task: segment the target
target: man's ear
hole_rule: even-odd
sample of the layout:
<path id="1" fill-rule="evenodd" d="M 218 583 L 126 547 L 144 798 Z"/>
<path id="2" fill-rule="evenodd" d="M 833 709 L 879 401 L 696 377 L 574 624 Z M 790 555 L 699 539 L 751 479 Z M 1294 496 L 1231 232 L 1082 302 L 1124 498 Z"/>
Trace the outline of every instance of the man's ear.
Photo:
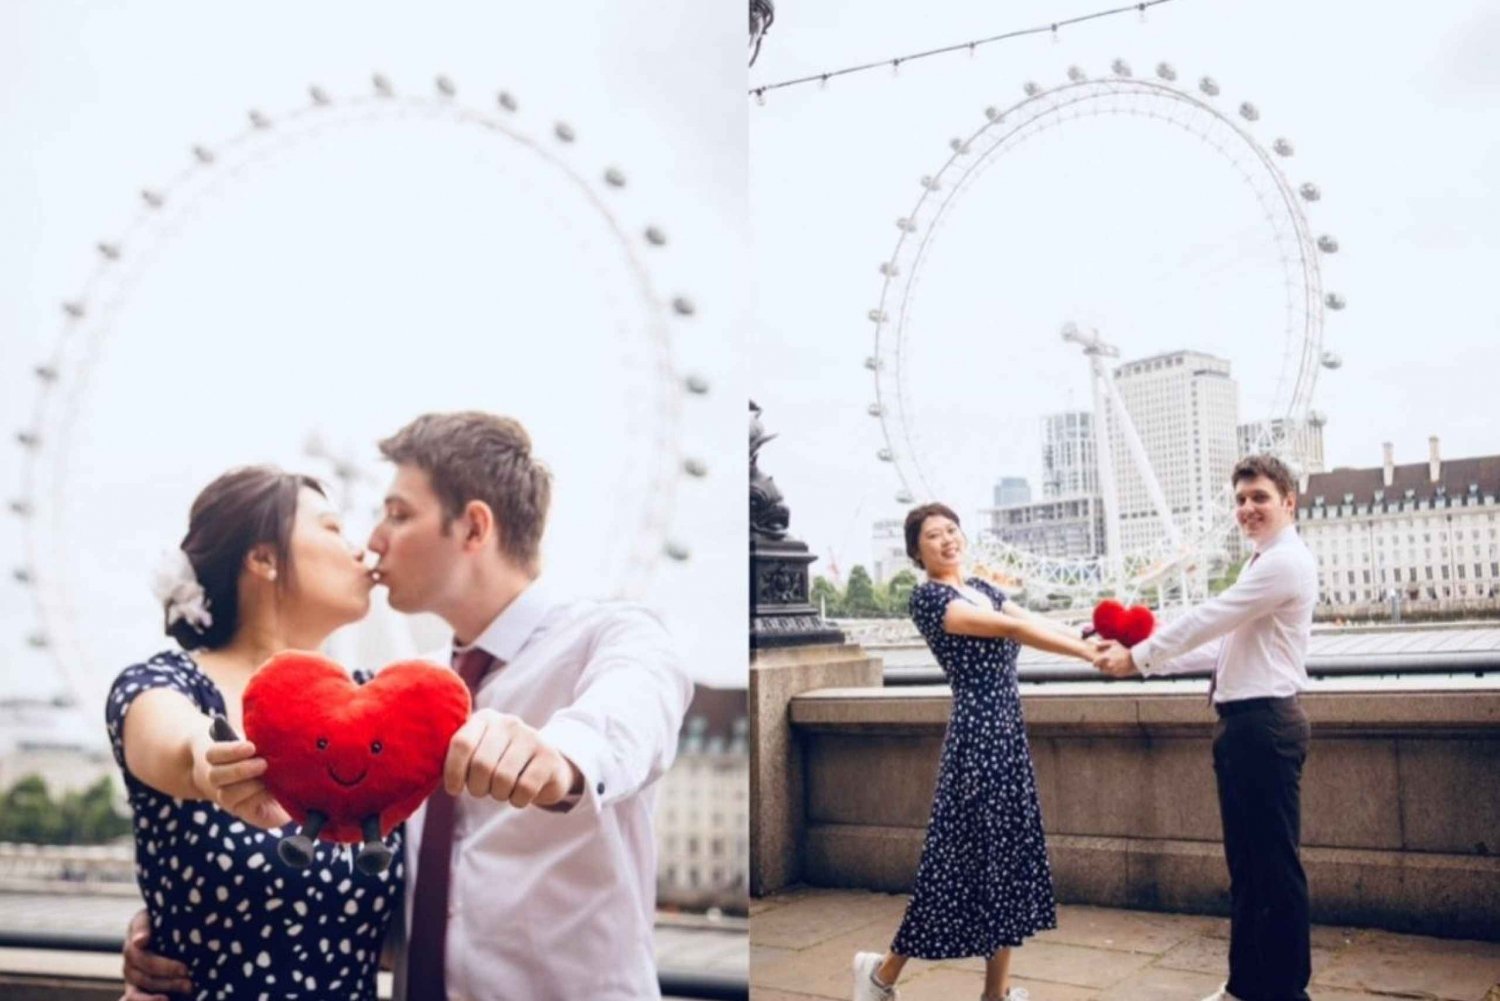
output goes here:
<path id="1" fill-rule="evenodd" d="M 465 506 L 459 520 L 459 525 L 463 535 L 463 547 L 470 550 L 480 549 L 492 545 L 496 527 L 493 511 L 487 503 L 481 500 L 471 500 Z"/>

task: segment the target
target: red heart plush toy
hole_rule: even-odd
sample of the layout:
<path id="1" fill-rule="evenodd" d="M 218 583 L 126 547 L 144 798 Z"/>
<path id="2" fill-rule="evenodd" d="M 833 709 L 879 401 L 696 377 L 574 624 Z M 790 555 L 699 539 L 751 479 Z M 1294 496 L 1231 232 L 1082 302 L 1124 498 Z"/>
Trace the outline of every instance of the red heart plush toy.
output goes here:
<path id="1" fill-rule="evenodd" d="M 1151 635 L 1155 624 L 1154 615 L 1148 607 L 1136 605 L 1128 608 L 1113 600 L 1104 600 L 1097 605 L 1093 613 L 1093 623 L 1096 634 L 1106 639 L 1115 640 L 1128 647 L 1132 647 Z"/>
<path id="2" fill-rule="evenodd" d="M 355 862 L 363 871 L 382 872 L 391 855 L 381 840 L 416 809 L 438 786 L 451 737 L 470 715 L 470 698 L 467 687 L 453 672 L 422 661 L 392 664 L 361 687 L 337 664 L 315 653 L 288 651 L 273 656 L 255 672 L 242 697 L 245 734 L 268 764 L 264 777 L 266 788 L 303 827 L 302 833 L 283 840 L 277 850 L 287 864 L 304 868 L 312 859 L 312 839 L 343 843 L 364 842 Z"/>

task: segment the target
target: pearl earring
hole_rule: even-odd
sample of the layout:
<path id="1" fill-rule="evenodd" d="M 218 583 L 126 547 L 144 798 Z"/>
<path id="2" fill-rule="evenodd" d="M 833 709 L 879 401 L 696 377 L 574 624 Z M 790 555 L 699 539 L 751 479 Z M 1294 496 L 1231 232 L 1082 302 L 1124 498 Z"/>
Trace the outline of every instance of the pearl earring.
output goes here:
<path id="1" fill-rule="evenodd" d="M 277 577 L 277 572 L 275 568 L 271 568 L 268 573 L 267 578 L 270 581 L 275 581 Z"/>

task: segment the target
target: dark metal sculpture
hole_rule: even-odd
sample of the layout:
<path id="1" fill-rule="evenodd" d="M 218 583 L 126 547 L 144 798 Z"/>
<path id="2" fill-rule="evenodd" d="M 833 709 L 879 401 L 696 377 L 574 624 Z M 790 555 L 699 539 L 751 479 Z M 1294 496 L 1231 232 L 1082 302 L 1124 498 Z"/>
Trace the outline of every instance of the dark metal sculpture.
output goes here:
<path id="1" fill-rule="evenodd" d="M 774 21 L 774 7 L 771 0 L 749 0 L 749 65 L 753 66 L 759 54 L 762 40 Z"/>
<path id="2" fill-rule="evenodd" d="M 749 429 L 751 618 L 750 639 L 752 648 L 762 648 L 845 642 L 843 633 L 826 622 L 809 602 L 809 565 L 816 560 L 805 543 L 788 536 L 789 511 L 773 479 L 759 469 L 759 449 L 777 436 L 766 432 L 760 421 L 761 409 L 751 400 Z"/>

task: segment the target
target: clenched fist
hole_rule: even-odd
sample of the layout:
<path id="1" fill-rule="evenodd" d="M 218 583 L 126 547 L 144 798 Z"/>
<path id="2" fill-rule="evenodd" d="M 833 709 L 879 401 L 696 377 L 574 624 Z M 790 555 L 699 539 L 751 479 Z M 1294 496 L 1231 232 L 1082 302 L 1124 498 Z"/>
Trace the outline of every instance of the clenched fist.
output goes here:
<path id="1" fill-rule="evenodd" d="M 542 740 L 538 732 L 516 716 L 500 713 L 490 709 L 480 709 L 455 733 L 450 745 L 444 768 L 444 786 L 450 794 L 457 795 L 465 788 L 473 796 L 488 796 L 517 807 L 554 805 L 582 790 L 582 775 L 573 763 Z"/>

